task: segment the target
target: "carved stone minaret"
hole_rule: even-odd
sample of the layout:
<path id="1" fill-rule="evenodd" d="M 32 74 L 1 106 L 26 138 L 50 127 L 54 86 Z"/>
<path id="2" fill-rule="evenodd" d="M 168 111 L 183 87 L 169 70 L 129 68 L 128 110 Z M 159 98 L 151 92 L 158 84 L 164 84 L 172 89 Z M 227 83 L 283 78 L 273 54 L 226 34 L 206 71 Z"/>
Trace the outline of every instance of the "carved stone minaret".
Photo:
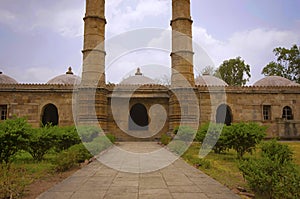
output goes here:
<path id="1" fill-rule="evenodd" d="M 187 87 L 187 81 L 193 88 L 195 84 L 193 69 L 193 55 L 194 55 L 192 43 L 192 24 L 193 22 L 190 15 L 190 0 L 172 0 L 172 18 L 171 22 L 172 30 L 172 51 L 171 55 L 172 65 L 172 83 L 171 81 L 173 87 Z"/>
<path id="2" fill-rule="evenodd" d="M 193 57 L 194 55 L 192 41 L 192 24 L 193 22 L 190 15 L 190 0 L 172 0 L 172 18 L 171 22 L 172 30 L 172 46 L 171 61 L 172 66 L 171 89 L 169 101 L 169 123 L 171 132 L 175 127 L 182 125 L 186 125 L 197 129 L 199 122 L 198 99 L 196 94 L 194 91 L 195 84 L 193 68 Z"/>
<path id="3" fill-rule="evenodd" d="M 86 0 L 86 13 L 84 19 L 84 39 L 83 60 L 82 83 L 83 86 L 97 86 L 97 85 L 101 87 L 105 86 L 105 55 L 106 55 L 104 43 L 105 39 L 105 27 L 106 23 L 105 14 L 105 0 Z"/>
<path id="4" fill-rule="evenodd" d="M 106 55 L 104 42 L 105 40 L 105 27 L 106 23 L 105 14 L 105 0 L 86 0 L 86 13 L 84 19 L 84 47 L 82 52 L 83 54 L 83 66 L 81 83 L 78 89 L 78 95 L 77 100 L 78 104 L 77 113 L 77 123 L 81 125 L 99 125 L 105 132 L 107 129 L 107 92 L 105 78 L 105 57 Z"/>

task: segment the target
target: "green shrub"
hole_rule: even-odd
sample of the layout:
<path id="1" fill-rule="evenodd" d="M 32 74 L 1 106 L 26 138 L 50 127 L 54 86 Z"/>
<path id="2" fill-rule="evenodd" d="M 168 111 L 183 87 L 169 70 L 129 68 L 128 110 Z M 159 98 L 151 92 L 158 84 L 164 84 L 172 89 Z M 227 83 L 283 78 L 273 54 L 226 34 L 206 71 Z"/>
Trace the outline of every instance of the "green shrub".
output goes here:
<path id="1" fill-rule="evenodd" d="M 195 134 L 196 136 L 196 131 L 192 128 L 188 126 L 181 126 L 177 129 L 176 136 L 175 135 L 174 139 L 183 141 L 188 142 L 192 142 L 194 138 Z"/>
<path id="2" fill-rule="evenodd" d="M 86 147 L 90 152 L 92 154 L 95 156 L 97 155 L 112 145 L 112 142 L 105 136 L 100 136 L 96 138 L 93 141 L 88 143 L 84 143 L 84 144 Z"/>
<path id="3" fill-rule="evenodd" d="M 116 139 L 116 137 L 114 135 L 110 134 L 106 134 L 106 136 L 109 140 L 111 143 L 115 143 Z"/>
<path id="4" fill-rule="evenodd" d="M 227 137 L 228 133 L 228 127 L 223 124 L 207 123 L 209 124 L 204 124 L 197 132 L 195 140 L 202 143 L 202 148 L 207 149 L 212 149 L 214 152 L 219 154 L 229 149 L 230 148 L 229 141 Z"/>
<path id="5" fill-rule="evenodd" d="M 99 127 L 91 126 L 78 126 L 77 129 L 77 131 L 83 143 L 84 142 L 90 142 L 99 135 L 100 131 L 101 133 L 102 131 Z"/>
<path id="6" fill-rule="evenodd" d="M 173 130 L 173 134 L 176 135 L 179 129 L 179 126 L 176 126 Z"/>
<path id="7" fill-rule="evenodd" d="M 13 118 L 0 123 L 0 164 L 4 162 L 4 163 L 8 163 L 11 159 L 19 150 L 26 149 L 29 137 L 29 132 L 31 128 L 30 126 L 24 118 Z"/>
<path id="8" fill-rule="evenodd" d="M 73 167 L 78 166 L 79 163 L 84 162 L 84 161 L 89 159 L 92 157 L 91 153 L 87 150 L 83 144 L 81 143 L 82 144 L 78 144 L 74 145 L 66 150 L 60 152 L 57 156 L 54 162 L 54 163 L 56 166 L 56 170 L 61 172 L 64 171 L 65 171 Z"/>
<path id="9" fill-rule="evenodd" d="M 275 141 L 271 141 L 263 144 L 261 153 L 261 157 L 257 159 L 253 159 L 245 160 L 240 163 L 239 168 L 242 172 L 250 187 L 255 193 L 258 198 L 270 198 L 279 199 L 283 198 L 288 199 L 293 199 L 300 198 L 300 176 L 299 167 L 293 164 L 291 156 L 286 156 L 282 153 L 287 152 L 290 154 L 290 149 Z"/>
<path id="10" fill-rule="evenodd" d="M 265 136 L 266 134 L 266 128 L 265 126 L 261 126 L 255 123 L 245 123 L 241 122 L 243 123 L 237 123 L 232 125 L 227 128 L 229 128 L 226 136 L 229 142 L 228 145 L 237 152 L 237 156 L 239 159 L 243 157 L 243 155 L 247 152 L 251 153 L 255 148 L 257 144 L 259 144 Z"/>
<path id="11" fill-rule="evenodd" d="M 178 155 L 182 155 L 186 150 L 188 148 L 189 144 L 184 141 L 180 140 L 174 140 L 168 144 L 168 147 L 170 150 Z"/>
<path id="12" fill-rule="evenodd" d="M 79 136 L 75 127 L 74 126 L 66 127 L 59 127 L 55 126 L 53 130 L 53 132 L 55 135 L 55 147 L 56 151 L 61 152 L 59 151 L 65 150 L 74 145 L 77 144 L 81 143 L 81 140 Z"/>
<path id="13" fill-rule="evenodd" d="M 32 129 L 30 135 L 30 137 L 28 141 L 28 146 L 26 150 L 27 151 L 29 152 L 34 159 L 38 161 L 42 160 L 44 155 L 52 148 L 53 148 L 54 144 L 56 141 L 56 137 L 54 132 L 55 128 L 53 126 L 47 125 L 41 128 Z"/>
<path id="14" fill-rule="evenodd" d="M 272 160 L 273 161 L 278 161 L 281 163 L 287 162 L 291 162 L 293 159 L 293 153 L 291 149 L 286 145 L 278 143 L 276 140 L 273 140 L 263 143 L 261 150 L 262 152 L 262 156 L 264 156 Z"/>
<path id="15" fill-rule="evenodd" d="M 164 145 L 168 145 L 170 143 L 171 139 L 171 137 L 165 134 L 162 134 L 161 139 L 160 137 L 160 142 Z"/>

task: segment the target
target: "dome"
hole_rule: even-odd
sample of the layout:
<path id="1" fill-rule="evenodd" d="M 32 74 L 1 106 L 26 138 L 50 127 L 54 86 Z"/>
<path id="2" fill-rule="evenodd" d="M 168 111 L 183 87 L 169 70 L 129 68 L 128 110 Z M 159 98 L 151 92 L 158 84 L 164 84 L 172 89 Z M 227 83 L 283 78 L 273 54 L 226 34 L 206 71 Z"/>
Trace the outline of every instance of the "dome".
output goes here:
<path id="1" fill-rule="evenodd" d="M 300 86 L 300 84 L 298 84 L 290 80 L 280 76 L 268 76 L 264 78 L 260 80 L 259 80 L 252 85 L 256 86 Z"/>
<path id="2" fill-rule="evenodd" d="M 4 75 L 1 71 L 0 73 L 0 84 L 18 84 L 18 82 L 14 79 L 6 75 Z"/>
<path id="3" fill-rule="evenodd" d="M 67 85 L 78 84 L 80 83 L 81 79 L 80 77 L 73 74 L 72 69 L 73 68 L 69 67 L 67 72 L 66 73 L 66 74 L 61 75 L 54 78 L 48 81 L 47 84 L 63 84 Z"/>
<path id="4" fill-rule="evenodd" d="M 228 84 L 226 82 L 221 79 L 214 76 L 208 75 L 202 75 L 204 76 L 199 76 L 195 79 L 195 83 L 196 85 L 205 86 L 205 85 L 210 86 L 228 86 Z"/>
<path id="5" fill-rule="evenodd" d="M 140 70 L 140 68 L 137 68 L 137 73 L 136 71 L 135 76 L 131 76 L 121 81 L 120 84 L 122 84 L 129 85 L 127 84 L 136 85 L 153 84 L 155 84 L 155 81 L 152 79 L 148 77 L 144 76 L 143 75 Z"/>

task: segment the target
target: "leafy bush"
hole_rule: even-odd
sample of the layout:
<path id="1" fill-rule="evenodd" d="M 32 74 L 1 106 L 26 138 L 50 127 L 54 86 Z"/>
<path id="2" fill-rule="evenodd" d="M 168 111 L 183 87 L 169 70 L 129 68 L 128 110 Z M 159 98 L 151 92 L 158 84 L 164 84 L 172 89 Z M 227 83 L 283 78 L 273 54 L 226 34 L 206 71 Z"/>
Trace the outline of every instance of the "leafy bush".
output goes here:
<path id="1" fill-rule="evenodd" d="M 183 141 L 188 142 L 192 142 L 194 138 L 195 134 L 196 136 L 196 131 L 190 127 L 188 126 L 181 126 L 177 128 L 176 135 L 174 138 L 174 139 Z"/>
<path id="2" fill-rule="evenodd" d="M 64 171 L 65 171 L 73 167 L 79 165 L 77 164 L 83 162 L 86 160 L 91 158 L 92 156 L 89 151 L 85 148 L 85 146 L 81 143 L 82 144 L 78 144 L 74 145 L 66 150 L 60 152 L 57 156 L 54 162 L 56 166 L 56 170 L 61 172 Z"/>
<path id="3" fill-rule="evenodd" d="M 237 152 L 237 156 L 239 159 L 243 157 L 243 155 L 247 152 L 251 153 L 255 148 L 257 144 L 259 144 L 265 136 L 266 134 L 266 128 L 265 126 L 261 126 L 255 123 L 245 123 L 241 122 L 243 123 L 237 123 L 232 125 L 227 128 L 229 128 L 226 136 L 229 142 L 228 145 Z"/>
<path id="4" fill-rule="evenodd" d="M 181 155 L 185 152 L 189 145 L 185 141 L 179 140 L 174 140 L 168 144 L 168 147 L 170 150 L 178 155 Z"/>
<path id="5" fill-rule="evenodd" d="M 293 164 L 291 156 L 286 156 L 282 153 L 286 152 L 291 155 L 290 149 L 275 141 L 271 141 L 263 144 L 260 158 L 256 159 L 245 160 L 240 163 L 239 168 L 243 173 L 244 177 L 247 181 L 250 187 L 256 194 L 257 198 L 270 198 L 279 199 L 283 198 L 288 199 L 300 198 L 300 175 L 299 168 L 294 164 Z"/>
<path id="6" fill-rule="evenodd" d="M 161 139 L 160 137 L 160 142 L 164 145 L 168 145 L 170 143 L 171 139 L 171 137 L 165 134 L 162 134 Z"/>
<path id="7" fill-rule="evenodd" d="M 88 150 L 89 150 L 91 154 L 96 155 L 97 155 L 112 145 L 112 142 L 105 136 L 100 136 L 96 138 L 91 142 L 85 143 L 84 144 Z"/>
<path id="8" fill-rule="evenodd" d="M 38 161 L 42 160 L 44 155 L 51 149 L 56 141 L 56 137 L 54 131 L 56 128 L 52 127 L 54 126 L 47 125 L 41 128 L 32 129 L 30 135 L 30 137 L 28 141 L 28 146 L 26 150 L 30 153 L 33 158 Z"/>
<path id="9" fill-rule="evenodd" d="M 276 140 L 270 140 L 272 141 L 265 142 L 262 146 L 261 151 L 262 149 L 262 155 L 272 160 L 273 161 L 278 161 L 282 164 L 286 162 L 291 162 L 293 159 L 293 153 L 291 149 L 286 145 L 278 143 Z"/>
<path id="10" fill-rule="evenodd" d="M 106 134 L 106 136 L 109 140 L 111 143 L 115 143 L 116 139 L 116 137 L 114 135 L 110 134 Z"/>
<path id="11" fill-rule="evenodd" d="M 80 137 L 83 142 L 90 142 L 99 135 L 100 131 L 101 133 L 102 131 L 99 127 L 91 126 L 79 126 L 78 128 L 77 126 L 77 131 Z"/>
<path id="12" fill-rule="evenodd" d="M 19 150 L 26 149 L 29 137 L 29 132 L 31 128 L 30 126 L 24 118 L 13 118 L 15 119 L 10 119 L 3 121 L 5 122 L 0 123 L 0 165 L 3 161 L 5 163 L 9 163 L 10 160 Z"/>
<path id="13" fill-rule="evenodd" d="M 227 137 L 228 133 L 228 127 L 222 124 L 209 123 L 202 126 L 201 127 L 197 132 L 195 140 L 202 143 L 202 147 L 207 149 L 211 149 L 215 151 L 214 152 L 219 154 L 229 149 L 230 147 L 229 142 Z"/>
<path id="14" fill-rule="evenodd" d="M 66 127 L 59 127 L 55 126 L 53 130 L 53 132 L 55 135 L 56 140 L 55 145 L 55 149 L 59 152 L 63 150 L 65 150 L 74 145 L 77 144 L 81 143 L 81 140 L 74 126 Z"/>

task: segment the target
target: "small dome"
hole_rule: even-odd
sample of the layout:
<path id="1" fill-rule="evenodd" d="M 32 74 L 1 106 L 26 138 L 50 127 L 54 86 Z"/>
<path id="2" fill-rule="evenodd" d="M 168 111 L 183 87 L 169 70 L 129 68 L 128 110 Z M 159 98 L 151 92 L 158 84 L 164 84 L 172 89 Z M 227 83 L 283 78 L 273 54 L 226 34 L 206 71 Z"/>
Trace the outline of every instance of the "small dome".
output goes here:
<path id="1" fill-rule="evenodd" d="M 0 84 L 18 84 L 18 82 L 14 79 L 6 75 L 4 75 L 1 71 L 0 73 Z"/>
<path id="2" fill-rule="evenodd" d="M 155 81 L 152 79 L 148 77 L 144 76 L 143 75 L 140 70 L 140 68 L 137 68 L 137 73 L 136 71 L 135 76 L 131 76 L 121 81 L 120 84 L 129 85 L 129 84 L 134 85 L 138 85 L 151 84 L 155 84 Z"/>
<path id="3" fill-rule="evenodd" d="M 208 75 L 202 75 L 204 76 L 199 76 L 195 79 L 195 83 L 196 85 L 205 86 L 205 85 L 208 86 L 228 86 L 228 84 L 226 82 L 221 79 L 214 76 Z"/>
<path id="4" fill-rule="evenodd" d="M 54 78 L 48 81 L 47 84 L 62 84 L 66 85 L 79 84 L 81 80 L 81 78 L 80 77 L 73 74 L 72 69 L 73 68 L 69 67 L 67 72 L 66 73 L 66 74 L 61 75 Z"/>
<path id="5" fill-rule="evenodd" d="M 260 80 L 259 80 L 252 85 L 256 86 L 300 86 L 300 84 L 298 84 L 290 80 L 280 76 L 268 76 L 264 78 Z"/>

